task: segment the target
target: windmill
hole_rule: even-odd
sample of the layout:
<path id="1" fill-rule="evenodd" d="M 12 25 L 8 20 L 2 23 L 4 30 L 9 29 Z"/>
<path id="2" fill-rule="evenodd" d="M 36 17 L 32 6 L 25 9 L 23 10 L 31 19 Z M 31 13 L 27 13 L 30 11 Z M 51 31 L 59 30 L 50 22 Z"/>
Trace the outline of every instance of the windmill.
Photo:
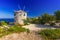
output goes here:
<path id="1" fill-rule="evenodd" d="M 15 19 L 15 23 L 17 24 L 24 25 L 24 21 L 27 17 L 27 11 L 25 11 L 25 7 L 24 5 L 23 10 L 20 6 L 19 4 L 18 6 L 19 10 L 14 12 L 15 16 L 14 15 Z"/>

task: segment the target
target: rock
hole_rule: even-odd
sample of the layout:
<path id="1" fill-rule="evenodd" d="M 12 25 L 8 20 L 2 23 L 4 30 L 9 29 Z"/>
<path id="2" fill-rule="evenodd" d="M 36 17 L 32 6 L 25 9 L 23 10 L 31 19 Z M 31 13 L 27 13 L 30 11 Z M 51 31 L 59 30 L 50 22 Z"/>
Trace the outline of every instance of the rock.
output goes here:
<path id="1" fill-rule="evenodd" d="M 0 28 L 3 28 L 7 30 L 9 29 L 9 27 L 5 25 L 4 25 Z"/>
<path id="2" fill-rule="evenodd" d="M 21 32 L 23 33 L 15 33 L 5 36 L 1 38 L 0 39 L 1 40 L 42 40 L 42 38 L 34 33 L 35 32 L 31 32 L 28 34 L 25 32 Z"/>

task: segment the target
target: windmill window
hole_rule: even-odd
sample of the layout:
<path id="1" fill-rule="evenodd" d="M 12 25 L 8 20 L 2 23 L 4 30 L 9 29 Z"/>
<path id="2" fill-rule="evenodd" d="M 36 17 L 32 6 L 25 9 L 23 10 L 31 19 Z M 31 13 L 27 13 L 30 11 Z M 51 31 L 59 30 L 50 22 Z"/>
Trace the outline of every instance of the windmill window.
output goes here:
<path id="1" fill-rule="evenodd" d="M 24 15 L 25 17 L 25 14 Z"/>

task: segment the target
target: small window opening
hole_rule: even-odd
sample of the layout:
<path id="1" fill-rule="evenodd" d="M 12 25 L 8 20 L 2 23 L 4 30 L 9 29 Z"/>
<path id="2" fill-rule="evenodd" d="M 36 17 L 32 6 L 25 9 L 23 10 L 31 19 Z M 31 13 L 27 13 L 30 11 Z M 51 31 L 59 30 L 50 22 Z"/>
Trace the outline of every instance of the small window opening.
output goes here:
<path id="1" fill-rule="evenodd" d="M 25 17 L 25 14 L 24 15 Z"/>

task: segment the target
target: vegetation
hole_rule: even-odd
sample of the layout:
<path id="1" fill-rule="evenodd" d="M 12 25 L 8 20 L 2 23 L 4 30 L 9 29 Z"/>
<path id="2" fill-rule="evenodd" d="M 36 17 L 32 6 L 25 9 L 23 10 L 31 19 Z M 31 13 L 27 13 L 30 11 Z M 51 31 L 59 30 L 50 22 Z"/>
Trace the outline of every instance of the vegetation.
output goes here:
<path id="1" fill-rule="evenodd" d="M 56 20 L 60 20 L 60 11 L 59 10 L 54 13 L 56 18 Z"/>
<path id="2" fill-rule="evenodd" d="M 8 30 L 4 29 L 5 28 L 0 27 L 0 37 L 1 37 L 5 35 L 7 35 L 11 33 L 16 33 L 25 32 L 29 33 L 30 32 L 29 29 L 26 29 L 19 26 L 13 25 L 15 26 L 10 26 Z"/>
<path id="3" fill-rule="evenodd" d="M 42 22 L 46 23 L 47 22 L 48 24 L 49 20 L 49 16 L 46 12 L 44 15 L 43 13 L 41 17 L 42 19 L 41 18 Z"/>
<path id="4" fill-rule="evenodd" d="M 15 25 L 11 26 L 8 26 L 8 25 L 5 21 L 1 21 L 0 24 L 0 37 L 3 37 L 1 36 L 7 35 L 11 33 L 16 33 L 25 32 L 29 33 L 30 32 L 29 29 L 26 29 L 20 26 Z M 5 25 L 7 26 L 6 28 L 2 26 Z M 5 29 L 8 28 L 7 30 Z"/>
<path id="5" fill-rule="evenodd" d="M 56 24 L 54 23 L 50 23 L 50 26 L 54 26 Z"/>
<path id="6" fill-rule="evenodd" d="M 26 32 L 30 30 L 23 28 L 19 26 L 14 25 L 14 26 L 9 27 L 9 31 L 12 32 L 18 32 L 16 33 L 21 32 L 27 31 Z"/>
<path id="7" fill-rule="evenodd" d="M 39 17 L 35 18 L 31 18 L 30 24 L 31 23 L 35 23 L 40 24 L 51 23 L 51 22 L 56 20 L 54 16 L 52 15 L 47 14 L 49 13 L 45 13 L 43 14 Z"/>
<path id="8" fill-rule="evenodd" d="M 38 17 L 34 18 L 31 18 L 31 23 L 37 23 L 38 25 L 39 20 L 38 22 Z"/>
<path id="9" fill-rule="evenodd" d="M 7 25 L 9 25 L 5 22 L 7 21 L 1 21 L 0 24 L 0 26 Z"/>
<path id="10" fill-rule="evenodd" d="M 28 20 L 26 20 L 28 19 L 24 20 L 24 25 L 28 25 Z"/>
<path id="11" fill-rule="evenodd" d="M 60 29 L 44 29 L 46 30 L 42 30 L 37 33 L 42 36 L 45 40 L 55 40 L 60 38 Z"/>
<path id="12" fill-rule="evenodd" d="M 45 13 L 38 17 L 32 18 L 28 18 L 29 21 L 27 22 L 38 24 L 43 24 L 44 25 L 46 23 L 50 24 L 52 26 L 56 25 L 54 23 L 60 22 L 60 11 L 58 10 L 59 11 L 55 11 L 53 15 L 49 15 L 48 13 Z"/>

